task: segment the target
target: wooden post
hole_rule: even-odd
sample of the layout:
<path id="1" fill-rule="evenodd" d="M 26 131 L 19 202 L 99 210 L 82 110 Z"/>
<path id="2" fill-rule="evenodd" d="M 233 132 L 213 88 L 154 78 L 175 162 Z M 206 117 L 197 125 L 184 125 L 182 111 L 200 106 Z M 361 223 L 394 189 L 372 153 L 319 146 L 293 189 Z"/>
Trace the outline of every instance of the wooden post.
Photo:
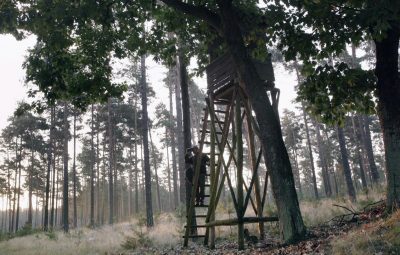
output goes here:
<path id="1" fill-rule="evenodd" d="M 190 199 L 189 206 L 187 206 L 187 223 L 185 233 L 184 243 L 184 247 L 188 247 L 188 242 L 189 236 L 191 229 L 193 229 L 192 223 L 193 223 L 195 219 L 194 220 L 195 206 L 194 208 L 195 200 L 195 196 L 198 186 L 198 182 L 200 174 L 200 166 L 201 156 L 203 149 L 204 141 L 206 132 L 202 132 L 200 144 L 200 148 L 199 149 L 201 153 L 199 153 L 196 157 L 196 166 L 194 170 L 194 175 L 192 183 L 192 189 Z M 203 130 L 207 129 L 208 110 L 206 109 L 204 118 L 205 120 L 203 124 Z"/>
<path id="2" fill-rule="evenodd" d="M 210 216 L 210 221 L 215 221 L 215 217 L 216 203 L 215 199 L 216 195 L 218 180 L 219 174 L 216 174 L 215 163 L 215 138 L 216 134 L 215 129 L 210 130 L 211 134 L 210 139 L 211 144 L 210 149 L 210 175 L 211 183 L 215 185 L 210 189 L 212 192 L 210 195 L 210 202 L 212 201 L 213 205 L 212 206 L 212 210 Z M 210 230 L 210 248 L 213 249 L 215 248 L 215 226 L 212 226 Z M 211 109 L 208 109 L 212 112 L 210 113 L 211 125 L 215 127 L 215 123 L 214 118 L 215 113 L 213 108 L 211 105 Z M 211 100 L 210 100 L 209 104 L 212 105 L 213 103 L 213 99 L 211 94 L 210 96 Z M 223 158 L 223 151 L 219 153 Z"/>
<path id="3" fill-rule="evenodd" d="M 261 195 L 260 186 L 260 182 L 258 176 L 258 167 L 255 150 L 254 135 L 253 129 L 251 123 L 251 107 L 250 109 L 248 102 L 245 103 L 248 104 L 248 107 L 246 107 L 246 119 L 248 130 L 248 139 L 249 143 L 248 145 L 250 153 L 252 169 L 253 171 L 255 190 L 255 195 L 257 211 L 257 215 L 259 218 L 263 217 L 263 211 Z M 263 222 L 259 222 L 258 226 L 259 228 L 260 240 L 264 239 L 265 235 L 264 230 L 264 226 Z M 251 186 L 250 188 L 249 187 L 251 193 Z"/>
<path id="4" fill-rule="evenodd" d="M 241 102 L 240 97 L 237 93 L 235 108 L 235 118 L 236 140 L 236 153 L 237 175 L 237 191 L 238 213 L 238 245 L 239 250 L 244 250 L 244 226 L 243 219 L 244 211 L 243 204 L 244 200 L 243 187 L 243 148 L 242 129 L 241 106 Z"/>

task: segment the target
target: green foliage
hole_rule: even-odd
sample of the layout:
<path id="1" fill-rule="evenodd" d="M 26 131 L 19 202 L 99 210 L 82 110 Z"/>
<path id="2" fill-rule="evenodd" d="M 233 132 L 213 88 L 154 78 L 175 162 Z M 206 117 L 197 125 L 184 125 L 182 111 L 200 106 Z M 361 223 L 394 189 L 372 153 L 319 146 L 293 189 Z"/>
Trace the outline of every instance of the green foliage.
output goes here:
<path id="1" fill-rule="evenodd" d="M 138 248 L 148 248 L 152 246 L 153 244 L 152 240 L 149 237 L 147 233 L 140 231 L 133 231 L 135 232 L 135 236 L 130 236 L 126 237 L 124 241 L 121 245 L 123 249 L 130 250 L 135 250 Z"/>
<path id="2" fill-rule="evenodd" d="M 57 235 L 55 231 L 48 231 L 50 232 L 45 232 L 45 235 L 51 240 L 57 241 L 58 239 Z"/>
<path id="3" fill-rule="evenodd" d="M 350 68 L 346 63 L 340 63 L 333 66 L 326 65 L 317 67 L 312 74 L 308 76 L 304 82 L 299 87 L 298 96 L 297 100 L 307 102 L 307 109 L 320 120 L 324 122 L 332 125 L 336 124 L 343 125 L 346 114 L 351 111 L 356 111 L 364 113 L 373 113 L 375 107 L 373 99 L 373 94 L 376 84 L 376 79 L 372 71 L 365 71 L 359 68 L 355 69 Z"/>
<path id="4" fill-rule="evenodd" d="M 9 33 L 13 35 L 18 39 L 22 39 L 23 36 L 22 33 L 17 30 L 18 10 L 14 0 L 2 0 L 0 3 L 0 34 L 2 34 Z"/>

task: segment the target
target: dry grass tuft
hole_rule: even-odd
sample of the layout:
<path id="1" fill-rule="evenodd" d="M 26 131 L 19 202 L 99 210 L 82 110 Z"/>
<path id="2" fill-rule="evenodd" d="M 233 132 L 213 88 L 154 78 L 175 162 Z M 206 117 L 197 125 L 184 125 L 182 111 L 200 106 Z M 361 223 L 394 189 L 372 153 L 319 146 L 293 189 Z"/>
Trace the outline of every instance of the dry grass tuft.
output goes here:
<path id="1" fill-rule="evenodd" d="M 332 254 L 337 255 L 352 254 L 356 255 L 373 254 L 400 254 L 400 210 L 399 210 L 386 220 L 382 219 L 378 221 L 363 225 L 359 228 L 346 234 L 346 235 L 336 238 L 331 242 L 332 250 Z"/>
<path id="2" fill-rule="evenodd" d="M 124 249 L 123 245 L 128 240 L 134 238 L 139 241 L 150 240 L 147 244 L 157 247 L 172 247 L 180 242 L 178 231 L 179 229 L 176 218 L 169 214 L 164 214 L 159 216 L 153 229 L 149 230 L 139 224 L 137 220 L 94 229 L 84 228 L 77 230 L 71 230 L 69 234 L 65 234 L 60 231 L 49 233 L 39 233 L 27 236 L 14 238 L 7 241 L 0 242 L 0 254 L 15 255 L 50 255 L 57 254 L 74 255 L 83 254 L 87 255 L 102 254 L 129 254 L 132 250 Z M 138 242 L 137 248 L 143 247 L 143 243 Z"/>
<path id="3" fill-rule="evenodd" d="M 304 222 L 308 226 L 314 226 L 319 225 L 325 223 L 336 216 L 341 215 L 347 213 L 344 209 L 334 206 L 335 204 L 344 206 L 351 209 L 355 211 L 360 211 L 366 206 L 374 202 L 382 200 L 385 194 L 378 190 L 370 190 L 368 194 L 357 194 L 357 203 L 353 204 L 348 199 L 342 198 L 324 198 L 319 200 L 309 201 L 306 200 L 300 201 L 300 206 Z"/>

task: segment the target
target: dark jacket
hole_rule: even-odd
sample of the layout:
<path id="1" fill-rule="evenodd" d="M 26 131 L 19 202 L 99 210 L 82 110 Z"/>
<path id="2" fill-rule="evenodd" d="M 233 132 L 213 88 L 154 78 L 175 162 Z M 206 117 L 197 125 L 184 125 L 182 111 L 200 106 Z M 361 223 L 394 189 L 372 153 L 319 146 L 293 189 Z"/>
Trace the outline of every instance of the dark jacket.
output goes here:
<path id="1" fill-rule="evenodd" d="M 207 172 L 206 166 L 209 164 L 209 160 L 210 160 L 208 156 L 207 155 L 202 153 L 201 155 L 200 168 L 200 173 L 202 174 L 206 174 Z M 187 153 L 185 156 L 185 163 L 191 164 L 193 167 L 193 172 L 195 171 L 196 167 L 197 160 L 196 159 L 196 155 L 194 155 Z"/>

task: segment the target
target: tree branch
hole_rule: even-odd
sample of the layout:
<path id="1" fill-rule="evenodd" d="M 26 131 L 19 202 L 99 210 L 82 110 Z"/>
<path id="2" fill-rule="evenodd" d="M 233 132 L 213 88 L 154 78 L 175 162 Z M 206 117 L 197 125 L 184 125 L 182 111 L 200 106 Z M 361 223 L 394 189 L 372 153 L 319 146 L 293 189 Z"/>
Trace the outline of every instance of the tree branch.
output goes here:
<path id="1" fill-rule="evenodd" d="M 219 32 L 221 28 L 220 27 L 220 20 L 217 14 L 216 14 L 207 8 L 202 6 L 196 6 L 191 4 L 185 3 L 180 0 L 159 0 L 168 6 L 175 9 L 176 10 L 186 14 L 200 19 L 206 22 Z"/>

